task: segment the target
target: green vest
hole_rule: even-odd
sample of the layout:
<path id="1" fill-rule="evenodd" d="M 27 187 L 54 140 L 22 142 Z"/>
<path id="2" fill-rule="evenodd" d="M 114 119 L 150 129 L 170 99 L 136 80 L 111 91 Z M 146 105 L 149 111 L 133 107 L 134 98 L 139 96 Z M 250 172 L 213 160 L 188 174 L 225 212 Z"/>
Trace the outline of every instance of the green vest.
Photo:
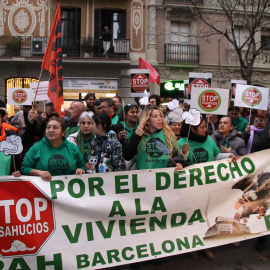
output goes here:
<path id="1" fill-rule="evenodd" d="M 157 133 L 149 135 L 150 136 L 144 135 L 143 135 L 142 139 L 138 147 L 136 161 L 136 165 L 138 170 L 147 169 L 164 168 L 167 166 L 168 162 L 168 155 L 163 154 L 156 146 L 156 141 L 160 141 L 167 147 L 165 136 L 162 130 Z"/>

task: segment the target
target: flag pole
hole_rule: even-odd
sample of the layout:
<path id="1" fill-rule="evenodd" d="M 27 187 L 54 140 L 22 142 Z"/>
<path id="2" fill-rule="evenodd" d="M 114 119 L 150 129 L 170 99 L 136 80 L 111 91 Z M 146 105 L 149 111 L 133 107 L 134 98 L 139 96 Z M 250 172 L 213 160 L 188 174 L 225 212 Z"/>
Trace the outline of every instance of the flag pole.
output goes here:
<path id="1" fill-rule="evenodd" d="M 41 73 L 40 71 L 39 79 L 37 87 L 34 98 L 32 106 L 32 109 L 34 109 L 34 107 L 35 103 L 38 90 L 41 78 L 43 70 L 43 68 L 41 68 Z"/>

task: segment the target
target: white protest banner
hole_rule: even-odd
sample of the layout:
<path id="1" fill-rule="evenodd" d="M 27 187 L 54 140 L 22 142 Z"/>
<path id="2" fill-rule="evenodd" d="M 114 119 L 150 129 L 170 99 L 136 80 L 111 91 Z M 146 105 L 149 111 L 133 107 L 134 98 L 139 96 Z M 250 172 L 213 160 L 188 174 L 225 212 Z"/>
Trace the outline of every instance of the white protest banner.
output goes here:
<path id="1" fill-rule="evenodd" d="M 47 94 L 48 90 L 49 81 L 41 81 L 39 84 L 38 93 L 37 91 L 36 101 L 42 101 L 49 100 L 49 98 Z M 34 96 L 35 96 L 38 84 L 38 82 L 33 82 L 35 83 L 30 83 L 30 88 L 32 92 L 33 98 L 34 101 Z"/>
<path id="2" fill-rule="evenodd" d="M 231 80 L 231 95 L 232 99 L 235 99 L 236 88 L 237 84 L 239 84 L 246 85 L 247 83 L 247 81 L 243 80 Z"/>
<path id="3" fill-rule="evenodd" d="M 0 177 L 0 255 L 0 264 L 3 269 L 45 269 L 47 264 L 57 270 L 68 269 L 99 269 L 169 256 L 231 243 L 269 234 L 270 226 L 269 194 L 270 184 L 270 165 L 269 161 L 270 149 L 244 156 L 233 163 L 229 159 L 199 164 L 187 167 L 183 171 L 174 172 L 174 168 L 95 174 L 91 174 L 53 177 L 52 181 L 48 182 L 38 177 Z"/>
<path id="4" fill-rule="evenodd" d="M 30 89 L 28 88 L 8 88 L 7 91 L 7 104 L 12 105 L 32 105 L 32 93 Z"/>
<path id="5" fill-rule="evenodd" d="M 229 94 L 229 89 L 211 88 L 202 88 L 194 87 L 192 91 L 191 98 L 191 107 L 194 108 L 198 109 L 202 114 L 208 114 L 227 115 L 228 106 Z"/>
<path id="6" fill-rule="evenodd" d="M 260 87 L 249 85 L 245 85 L 237 84 L 236 88 L 235 105 L 235 106 L 244 107 L 252 109 L 256 109 L 267 110 L 268 101 L 269 93 L 269 88 Z"/>

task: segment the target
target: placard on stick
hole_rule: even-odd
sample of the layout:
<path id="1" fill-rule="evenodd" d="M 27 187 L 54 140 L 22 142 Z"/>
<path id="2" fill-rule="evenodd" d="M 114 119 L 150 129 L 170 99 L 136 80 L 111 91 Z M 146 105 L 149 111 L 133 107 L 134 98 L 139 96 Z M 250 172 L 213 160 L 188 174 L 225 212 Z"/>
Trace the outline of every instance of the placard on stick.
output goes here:
<path id="1" fill-rule="evenodd" d="M 198 109 L 202 114 L 210 114 L 227 115 L 228 106 L 229 94 L 229 89 L 213 88 L 199 88 L 195 87 L 197 88 L 193 88 L 191 96 L 191 107 L 194 108 Z"/>
<path id="2" fill-rule="evenodd" d="M 245 85 L 237 84 L 236 88 L 235 105 L 236 106 L 256 109 L 267 110 L 269 92 L 269 88 L 260 87 L 249 85 Z"/>

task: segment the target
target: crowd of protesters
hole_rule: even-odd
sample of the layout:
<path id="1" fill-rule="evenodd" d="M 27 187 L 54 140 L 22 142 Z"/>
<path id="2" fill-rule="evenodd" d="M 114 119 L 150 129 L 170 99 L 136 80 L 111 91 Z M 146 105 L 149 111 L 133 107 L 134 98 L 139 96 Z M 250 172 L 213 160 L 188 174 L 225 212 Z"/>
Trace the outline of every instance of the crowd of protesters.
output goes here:
<path id="1" fill-rule="evenodd" d="M 238 107 L 231 103 L 226 116 L 214 115 L 202 115 L 199 125 L 190 127 L 180 117 L 176 116 L 161 104 L 161 98 L 157 95 L 149 96 L 149 104 L 142 106 L 136 103 L 123 105 L 124 103 L 121 97 L 117 95 L 111 99 L 107 98 L 98 100 L 93 92 L 85 95 L 85 102 L 77 101 L 72 102 L 67 113 L 59 116 L 54 109 L 54 105 L 50 101 L 46 102 L 45 111 L 41 112 L 29 106 L 16 107 L 15 115 L 8 118 L 5 102 L 0 101 L 0 141 L 4 141 L 8 136 L 17 135 L 21 137 L 24 150 L 20 155 L 6 156 L 0 150 L 0 158 L 1 164 L 0 175 L 11 175 L 15 176 L 26 175 L 40 176 L 47 181 L 51 180 L 52 176 L 61 175 L 91 173 L 99 173 L 115 171 L 135 170 L 174 167 L 177 171 L 189 165 L 221 159 L 230 158 L 234 161 L 240 156 L 270 148 L 270 116 L 268 111 L 256 110 L 249 111 Z M 178 110 L 189 111 L 189 105 L 180 101 Z M 262 250 L 267 242 L 265 237 L 258 245 L 257 249 Z M 210 250 L 206 250 L 204 255 L 211 260 L 214 256 Z M 197 257 L 195 252 L 192 257 Z"/>

